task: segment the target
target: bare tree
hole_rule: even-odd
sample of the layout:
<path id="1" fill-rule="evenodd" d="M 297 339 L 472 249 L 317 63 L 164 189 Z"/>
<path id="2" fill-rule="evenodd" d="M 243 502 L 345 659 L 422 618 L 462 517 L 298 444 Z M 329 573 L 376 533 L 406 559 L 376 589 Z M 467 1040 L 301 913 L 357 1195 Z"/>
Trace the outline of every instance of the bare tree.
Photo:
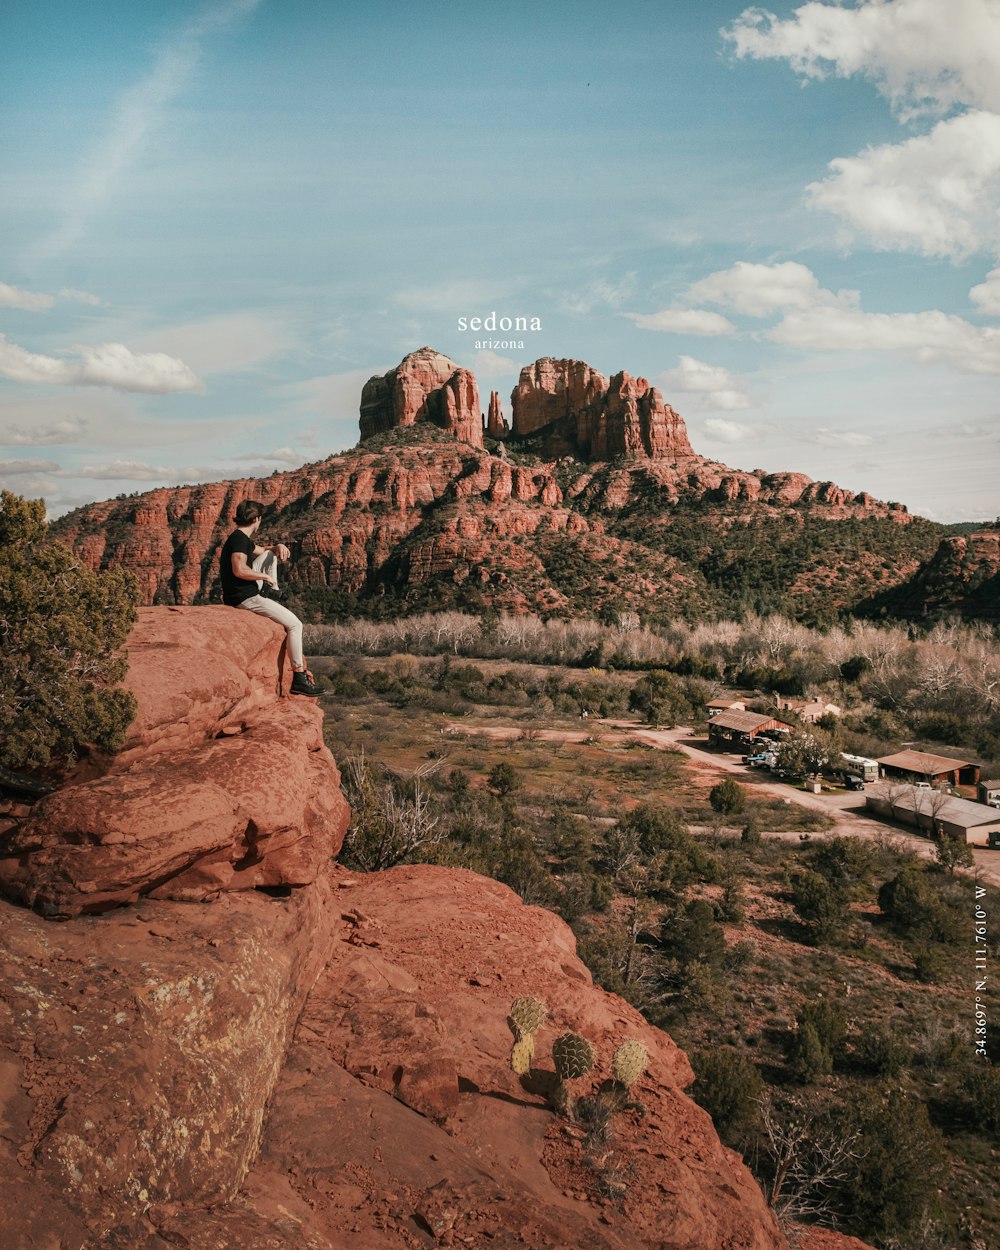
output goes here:
<path id="1" fill-rule="evenodd" d="M 790 1103 L 788 1117 L 779 1117 L 770 1098 L 766 1096 L 761 1101 L 761 1119 L 767 1141 L 771 1178 L 766 1190 L 769 1203 L 784 1222 L 815 1221 L 829 1216 L 839 1183 L 848 1177 L 851 1164 L 862 1156 L 859 1132 L 845 1133 L 819 1128 L 797 1100 Z"/>

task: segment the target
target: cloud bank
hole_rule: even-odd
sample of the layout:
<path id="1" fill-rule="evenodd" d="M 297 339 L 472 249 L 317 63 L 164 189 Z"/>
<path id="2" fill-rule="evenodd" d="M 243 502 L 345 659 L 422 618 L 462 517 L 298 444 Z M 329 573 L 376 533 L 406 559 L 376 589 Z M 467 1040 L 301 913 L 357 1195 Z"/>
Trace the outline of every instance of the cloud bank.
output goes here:
<path id="1" fill-rule="evenodd" d="M 0 375 L 17 382 L 66 386 L 105 386 L 124 391 L 161 394 L 204 390 L 203 383 L 183 361 L 162 353 L 134 354 L 124 344 L 114 343 L 74 349 L 79 359 L 75 361 L 32 353 L 8 340 L 0 333 Z"/>

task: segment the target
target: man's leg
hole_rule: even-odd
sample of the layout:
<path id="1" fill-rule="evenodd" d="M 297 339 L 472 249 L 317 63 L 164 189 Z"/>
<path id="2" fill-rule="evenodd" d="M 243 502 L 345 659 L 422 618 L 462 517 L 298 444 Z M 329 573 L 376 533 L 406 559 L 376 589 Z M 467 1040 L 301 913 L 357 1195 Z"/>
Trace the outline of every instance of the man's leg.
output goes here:
<path id="1" fill-rule="evenodd" d="M 239 607 L 263 616 L 282 625 L 286 629 L 288 653 L 291 665 L 296 674 L 292 687 L 292 693 L 316 694 L 316 691 L 308 677 L 302 646 L 302 623 L 294 613 L 278 602 L 256 595 L 242 602 Z"/>
<path id="2" fill-rule="evenodd" d="M 253 571 L 265 573 L 273 577 L 275 582 L 275 591 L 278 587 L 278 560 L 273 551 L 264 551 L 252 561 L 251 566 Z M 264 581 L 257 581 L 256 584 L 259 591 L 263 589 Z"/>

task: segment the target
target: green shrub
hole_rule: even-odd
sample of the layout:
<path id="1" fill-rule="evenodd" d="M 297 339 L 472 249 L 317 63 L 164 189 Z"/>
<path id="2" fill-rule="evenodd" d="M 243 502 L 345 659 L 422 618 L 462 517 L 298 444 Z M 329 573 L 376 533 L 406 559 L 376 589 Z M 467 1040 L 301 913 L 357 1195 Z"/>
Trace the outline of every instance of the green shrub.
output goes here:
<path id="1" fill-rule="evenodd" d="M 80 747 L 88 743 L 110 752 L 121 746 L 136 709 L 134 695 L 117 686 L 127 671 L 127 657 L 121 650 L 135 621 L 138 590 L 134 577 L 120 568 L 94 573 L 65 546 L 47 537 L 43 500 L 28 501 L 4 490 L 0 495 L 0 765 L 12 770 L 43 768 L 53 763 L 71 763 Z"/>
<path id="2" fill-rule="evenodd" d="M 755 1065 L 749 1058 L 730 1049 L 714 1048 L 710 1050 L 696 1050 L 690 1058 L 697 1078 L 690 1090 L 691 1095 L 711 1116 L 720 1135 L 725 1139 L 731 1139 L 734 1130 L 749 1124 L 756 1118 L 763 1089 L 763 1082 Z"/>
<path id="3" fill-rule="evenodd" d="M 495 765 L 491 770 L 488 776 L 487 783 L 490 789 L 500 796 L 510 795 L 520 788 L 520 780 L 514 767 L 505 761 Z"/>
<path id="4" fill-rule="evenodd" d="M 904 1039 L 891 1029 L 877 1024 L 866 1024 L 861 1032 L 855 1047 L 856 1057 L 863 1068 L 874 1075 L 885 1076 L 897 1076 L 905 1067 L 911 1056 L 911 1049 Z"/>
<path id="5" fill-rule="evenodd" d="M 738 815 L 744 810 L 746 802 L 746 794 L 744 788 L 737 782 L 730 778 L 726 778 L 712 788 L 709 794 L 709 801 L 713 809 L 723 815 Z"/>
<path id="6" fill-rule="evenodd" d="M 833 940 L 843 928 L 847 919 L 847 907 L 838 891 L 816 872 L 807 871 L 799 874 L 795 881 L 793 893 L 793 904 L 798 915 L 807 923 L 814 944 L 822 944 Z"/>

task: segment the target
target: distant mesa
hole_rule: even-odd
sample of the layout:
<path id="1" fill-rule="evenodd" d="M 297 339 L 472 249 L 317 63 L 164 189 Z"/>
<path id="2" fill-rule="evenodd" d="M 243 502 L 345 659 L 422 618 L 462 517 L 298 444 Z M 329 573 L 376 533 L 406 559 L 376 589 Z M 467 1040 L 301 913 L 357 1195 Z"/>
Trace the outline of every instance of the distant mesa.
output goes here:
<path id="1" fill-rule="evenodd" d="M 481 448 L 483 444 L 483 425 L 475 376 L 444 355 L 427 346 L 407 355 L 398 366 L 383 375 L 372 376 L 363 388 L 360 409 L 360 434 L 362 440 L 398 427 L 412 426 L 419 422 L 428 421 L 453 434 L 457 439 Z"/>
<path id="2" fill-rule="evenodd" d="M 610 381 L 583 361 L 545 357 L 522 369 L 517 387 L 512 393 L 513 420 L 512 432 L 515 437 L 542 433 L 546 452 L 553 454 L 572 454 L 583 460 L 604 462 L 619 456 L 644 456 L 654 460 L 674 462 L 694 456 L 683 419 L 644 378 L 633 378 L 625 371 L 615 374 Z"/>
<path id="3" fill-rule="evenodd" d="M 483 447 L 483 434 L 495 440 L 532 438 L 546 455 L 572 455 L 584 461 L 603 462 L 620 456 L 643 457 L 658 461 L 677 462 L 694 456 L 683 419 L 644 378 L 633 378 L 623 370 L 609 380 L 583 361 L 544 357 L 525 367 L 511 396 L 512 422 L 509 427 L 501 412 L 498 392 L 491 392 L 487 417 L 481 415 L 476 377 L 443 354 L 425 346 L 407 356 L 387 374 L 370 378 L 362 391 L 359 428 L 362 440 L 391 429 L 427 420 L 476 447 Z"/>

